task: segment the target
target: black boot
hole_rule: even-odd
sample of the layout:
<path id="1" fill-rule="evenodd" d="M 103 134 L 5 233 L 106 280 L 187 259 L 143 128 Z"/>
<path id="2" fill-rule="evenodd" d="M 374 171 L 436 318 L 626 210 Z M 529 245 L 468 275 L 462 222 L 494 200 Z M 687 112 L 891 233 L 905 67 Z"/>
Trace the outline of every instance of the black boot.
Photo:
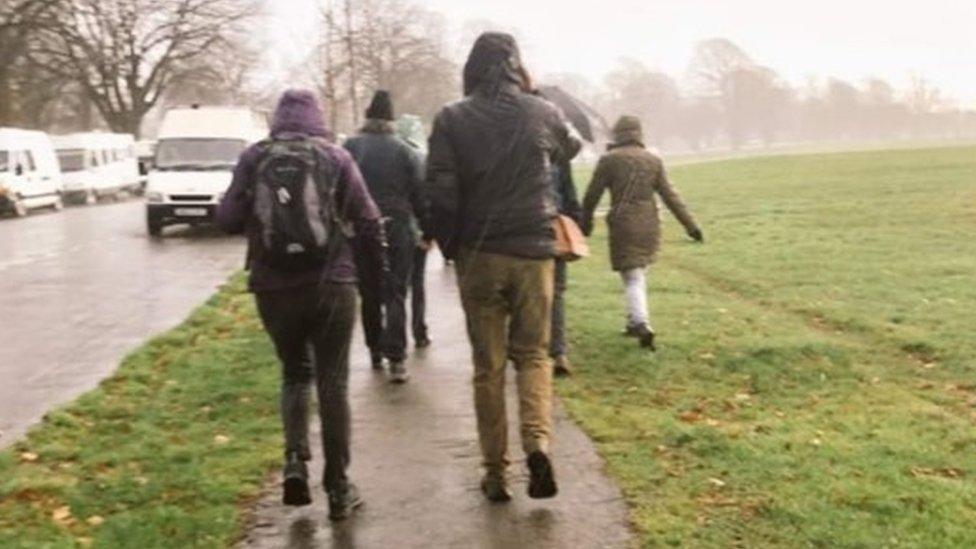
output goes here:
<path id="1" fill-rule="evenodd" d="M 297 452 L 290 452 L 287 456 L 283 471 L 283 504 L 293 506 L 301 506 L 308 505 L 312 502 L 308 482 L 308 472 L 306 464 L 301 458 Z"/>
<path id="2" fill-rule="evenodd" d="M 335 521 L 342 520 L 347 518 L 352 515 L 354 511 L 364 503 L 357 487 L 351 483 L 347 483 L 344 488 L 330 490 L 328 494 L 329 506 L 329 519 Z"/>
<path id="3" fill-rule="evenodd" d="M 642 325 L 638 328 L 639 332 L 638 339 L 639 337 L 640 346 L 654 352 L 656 351 L 655 340 L 655 333 L 646 325 Z"/>
<path id="4" fill-rule="evenodd" d="M 557 494 L 558 490 L 551 461 L 548 455 L 541 451 L 535 451 L 530 454 L 527 461 L 530 474 L 530 479 L 528 489 L 528 494 L 531 498 L 538 499 L 552 498 Z"/>

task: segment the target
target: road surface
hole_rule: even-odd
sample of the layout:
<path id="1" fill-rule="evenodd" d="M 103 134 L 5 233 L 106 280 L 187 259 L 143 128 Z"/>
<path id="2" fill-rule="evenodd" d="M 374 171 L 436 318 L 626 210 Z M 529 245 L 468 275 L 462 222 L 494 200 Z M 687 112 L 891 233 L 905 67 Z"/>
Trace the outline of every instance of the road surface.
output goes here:
<path id="1" fill-rule="evenodd" d="M 120 359 L 146 339 L 179 323 L 193 308 L 207 298 L 228 275 L 242 266 L 244 244 L 241 239 L 221 236 L 214 230 L 170 228 L 163 239 L 149 240 L 144 229 L 144 205 L 140 199 L 125 202 L 73 208 L 57 213 L 36 213 L 24 219 L 0 218 L 0 429 L 0 448 L 10 444 L 49 410 L 89 390 L 116 368 Z"/>

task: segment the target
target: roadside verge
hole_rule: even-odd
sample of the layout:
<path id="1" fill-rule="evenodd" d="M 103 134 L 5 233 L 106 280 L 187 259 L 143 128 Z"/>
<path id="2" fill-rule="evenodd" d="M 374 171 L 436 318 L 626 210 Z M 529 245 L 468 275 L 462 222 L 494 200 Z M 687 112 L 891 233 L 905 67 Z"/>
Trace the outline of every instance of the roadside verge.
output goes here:
<path id="1" fill-rule="evenodd" d="M 148 342 L 124 359 L 116 373 L 73 403 L 49 413 L 27 436 L 0 453 L 0 547 L 68 546 L 189 547 L 230 545 L 240 536 L 243 525 L 240 509 L 258 495 L 268 472 L 278 463 L 280 450 L 276 401 L 279 374 L 272 350 L 257 321 L 251 296 L 245 292 L 243 278 L 237 275 L 177 328 Z"/>

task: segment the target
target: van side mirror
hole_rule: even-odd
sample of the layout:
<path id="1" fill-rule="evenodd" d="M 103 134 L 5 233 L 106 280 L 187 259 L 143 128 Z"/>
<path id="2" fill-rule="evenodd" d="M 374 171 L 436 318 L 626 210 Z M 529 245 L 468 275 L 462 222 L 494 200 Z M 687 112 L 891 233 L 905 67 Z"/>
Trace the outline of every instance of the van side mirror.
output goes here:
<path id="1" fill-rule="evenodd" d="M 15 175 L 20 176 L 24 175 L 24 170 L 22 165 L 18 163 L 15 167 L 14 171 Z"/>

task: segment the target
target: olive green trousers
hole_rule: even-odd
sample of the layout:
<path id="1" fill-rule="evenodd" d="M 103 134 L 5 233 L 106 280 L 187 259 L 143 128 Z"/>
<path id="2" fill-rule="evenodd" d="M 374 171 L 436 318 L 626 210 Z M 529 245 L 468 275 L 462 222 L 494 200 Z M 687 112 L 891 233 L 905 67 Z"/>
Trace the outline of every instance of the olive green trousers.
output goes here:
<path id="1" fill-rule="evenodd" d="M 474 371 L 474 397 L 480 444 L 485 468 L 490 472 L 504 472 L 509 463 L 505 393 L 506 365 L 511 360 L 516 372 L 522 446 L 527 455 L 538 450 L 548 454 L 552 427 L 552 367 L 549 350 L 554 282 L 554 259 L 529 259 L 463 249 L 458 262 L 458 282 L 473 353 Z"/>

